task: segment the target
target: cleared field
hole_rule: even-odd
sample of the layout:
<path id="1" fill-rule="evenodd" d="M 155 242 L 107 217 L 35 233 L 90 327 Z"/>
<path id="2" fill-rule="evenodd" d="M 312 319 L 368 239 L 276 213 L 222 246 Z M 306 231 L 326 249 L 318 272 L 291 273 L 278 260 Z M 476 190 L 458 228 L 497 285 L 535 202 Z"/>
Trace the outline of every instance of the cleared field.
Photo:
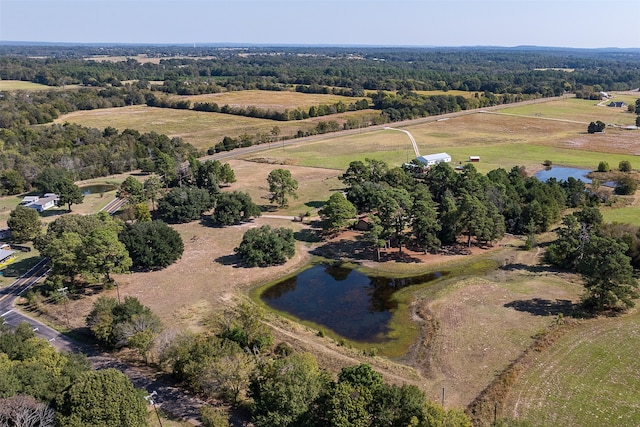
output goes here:
<path id="1" fill-rule="evenodd" d="M 461 96 L 465 98 L 473 98 L 475 93 L 478 92 L 473 92 L 457 90 L 442 91 L 440 90 L 434 90 L 430 91 L 414 91 L 420 95 L 431 96 L 438 95 Z"/>
<path id="2" fill-rule="evenodd" d="M 34 91 L 38 91 L 49 90 L 53 89 L 52 87 L 45 85 L 30 82 L 26 81 L 10 80 L 0 80 L 0 91 L 13 91 L 17 90 Z"/>
<path id="3" fill-rule="evenodd" d="M 415 362 L 422 369 L 422 373 L 428 380 L 425 385 L 431 398 L 436 400 L 445 387 L 447 406 L 467 405 L 493 380 L 494 376 L 517 358 L 532 341 L 535 334 L 550 325 L 559 313 L 568 314 L 571 310 L 571 304 L 577 301 L 581 290 L 580 286 L 550 272 L 531 273 L 526 266 L 534 266 L 539 260 L 540 252 L 510 249 L 498 251 L 492 255 L 503 266 L 484 277 L 474 277 L 461 280 L 450 280 L 433 289 L 426 289 L 416 294 L 418 313 L 428 313 L 436 324 L 435 332 L 430 344 L 423 342 Z"/>
<path id="4" fill-rule="evenodd" d="M 628 112 L 627 108 L 614 108 L 605 106 L 611 101 L 600 102 L 596 101 L 571 98 L 554 102 L 506 108 L 500 111 L 502 113 L 547 118 L 569 120 L 588 123 L 592 121 L 600 120 L 607 124 L 612 123 L 622 125 L 630 125 L 635 123 L 635 114 Z M 621 95 L 614 98 L 615 101 L 636 102 L 629 96 Z M 586 133 L 586 126 L 584 129 Z"/>
<path id="5" fill-rule="evenodd" d="M 601 209 L 602 214 L 604 222 L 608 223 L 612 223 L 616 222 L 621 223 L 627 223 L 636 225 L 640 226 L 640 206 L 630 206 L 628 207 L 623 207 L 615 209 Z"/>
<path id="6" fill-rule="evenodd" d="M 299 130 L 308 131 L 312 129 L 321 121 L 327 121 L 334 120 L 341 124 L 352 118 L 366 122 L 380 113 L 370 110 L 355 111 L 299 121 L 289 121 L 283 122 L 224 114 L 183 110 L 156 108 L 144 106 L 127 107 L 74 112 L 63 116 L 57 119 L 56 123 L 70 122 L 93 128 L 103 129 L 109 126 L 113 127 L 121 131 L 127 128 L 136 129 L 141 132 L 155 132 L 165 134 L 171 137 L 180 137 L 197 148 L 205 150 L 222 141 L 225 136 L 236 138 L 243 134 L 254 136 L 259 133 L 269 135 L 274 126 L 279 126 L 282 136 L 295 135 Z"/>
<path id="7" fill-rule="evenodd" d="M 481 156 L 481 162 L 474 165 L 478 170 L 485 173 L 499 167 L 508 168 L 523 165 L 531 172 L 541 169 L 543 160 L 551 160 L 553 164 L 596 169 L 598 161 L 605 160 L 615 166 L 622 160 L 637 161 L 636 155 L 640 153 L 640 135 L 636 132 L 610 128 L 605 135 L 587 135 L 583 124 L 535 117 L 521 117 L 513 115 L 475 113 L 442 121 L 438 121 L 401 127 L 411 132 L 417 142 L 420 154 L 424 155 L 445 151 L 451 155 L 453 164 L 466 163 L 471 155 Z M 307 166 L 335 168 L 345 170 L 351 160 L 371 158 L 385 161 L 391 165 L 399 165 L 415 157 L 408 137 L 399 132 L 388 130 L 378 130 L 350 136 L 335 136 L 327 140 L 287 148 L 285 152 L 273 150 L 263 154 L 280 161 Z"/>
<path id="8" fill-rule="evenodd" d="M 174 96 L 173 99 L 188 99 L 194 103 L 199 102 L 216 102 L 220 107 L 227 105 L 234 107 L 243 107 L 254 106 L 266 110 L 281 111 L 299 108 L 306 110 L 313 106 L 334 104 L 340 102 L 348 105 L 362 99 L 352 97 L 324 94 L 311 94 L 289 91 L 276 91 L 246 90 L 213 94 L 209 94 L 185 96 Z"/>
<path id="9" fill-rule="evenodd" d="M 640 313 L 636 312 L 616 318 L 602 318 L 586 321 L 580 327 L 570 331 L 549 349 L 539 354 L 531 368 L 521 375 L 513 389 L 504 412 L 508 415 L 528 421 L 532 426 L 568 425 L 575 426 L 640 426 L 640 383 L 637 376 L 640 371 L 640 359 L 636 356 L 640 343 Z"/>

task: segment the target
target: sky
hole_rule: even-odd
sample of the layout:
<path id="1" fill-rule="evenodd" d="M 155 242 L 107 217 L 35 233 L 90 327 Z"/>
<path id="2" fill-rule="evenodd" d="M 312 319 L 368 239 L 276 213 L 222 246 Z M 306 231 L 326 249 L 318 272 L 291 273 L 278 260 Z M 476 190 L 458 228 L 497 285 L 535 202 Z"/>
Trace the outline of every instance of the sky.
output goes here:
<path id="1" fill-rule="evenodd" d="M 592 48 L 616 47 L 623 48 L 640 48 L 640 0 L 302 0 L 0 0 L 0 41 L 61 42 L 68 43 L 195 44 L 325 45 L 420 46 L 509 46 L 531 45 L 557 47 Z"/>

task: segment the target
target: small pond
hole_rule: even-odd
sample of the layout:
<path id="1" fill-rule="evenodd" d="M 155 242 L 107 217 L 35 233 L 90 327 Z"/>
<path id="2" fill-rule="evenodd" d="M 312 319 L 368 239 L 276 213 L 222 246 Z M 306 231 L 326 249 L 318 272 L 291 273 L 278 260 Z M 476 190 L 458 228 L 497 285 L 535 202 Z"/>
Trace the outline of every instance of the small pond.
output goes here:
<path id="1" fill-rule="evenodd" d="M 80 189 L 83 195 L 99 194 L 115 190 L 117 188 L 115 185 L 107 184 L 93 184 L 95 185 L 82 186 Z"/>
<path id="2" fill-rule="evenodd" d="M 429 282 L 439 277 L 444 273 L 433 273 L 407 278 L 392 278 L 366 275 L 353 269 L 340 266 L 320 264 L 308 269 L 291 278 L 282 281 L 272 286 L 263 292 L 261 298 L 270 307 L 290 314 L 300 319 L 310 321 L 323 326 L 350 340 L 370 343 L 385 341 L 389 331 L 388 326 L 392 313 L 397 307 L 397 303 L 391 298 L 394 292 L 407 286 Z"/>
<path id="3" fill-rule="evenodd" d="M 567 167 L 551 167 L 551 168 L 542 170 L 536 173 L 535 177 L 539 179 L 540 181 L 545 182 L 549 179 L 554 178 L 558 181 L 565 181 L 572 176 L 574 179 L 578 179 L 586 183 L 591 183 L 591 179 L 586 176 L 592 171 L 584 169 Z"/>

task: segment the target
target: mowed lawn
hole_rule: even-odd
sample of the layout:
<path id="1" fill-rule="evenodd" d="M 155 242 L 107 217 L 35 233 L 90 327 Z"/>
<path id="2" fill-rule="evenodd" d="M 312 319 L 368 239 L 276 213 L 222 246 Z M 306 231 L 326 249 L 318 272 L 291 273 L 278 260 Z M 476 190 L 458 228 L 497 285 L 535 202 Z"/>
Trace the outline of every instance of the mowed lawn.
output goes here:
<path id="1" fill-rule="evenodd" d="M 342 101 L 346 106 L 366 97 L 350 97 L 327 94 L 309 94 L 291 91 L 278 91 L 246 90 L 211 94 L 180 96 L 174 96 L 173 99 L 187 99 L 194 103 L 216 103 L 220 107 L 227 105 L 234 107 L 243 107 L 254 106 L 263 110 L 282 111 L 287 109 L 292 110 L 299 108 L 306 110 L 313 106 L 324 105 L 331 105 Z"/>
<path id="2" fill-rule="evenodd" d="M 638 380 L 640 371 L 640 359 L 637 352 L 640 347 L 640 314 L 637 310 L 633 313 L 614 318 L 601 318 L 585 321 L 583 325 L 570 331 L 550 348 L 538 355 L 532 367 L 521 375 L 512 391 L 504 415 L 525 420 L 533 426 L 640 426 L 640 384 Z"/>

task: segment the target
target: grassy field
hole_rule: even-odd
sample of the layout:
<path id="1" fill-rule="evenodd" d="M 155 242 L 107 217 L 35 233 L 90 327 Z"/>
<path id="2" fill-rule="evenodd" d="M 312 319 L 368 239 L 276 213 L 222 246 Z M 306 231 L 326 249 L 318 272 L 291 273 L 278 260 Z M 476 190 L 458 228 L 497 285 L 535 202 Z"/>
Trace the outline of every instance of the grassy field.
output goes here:
<path id="1" fill-rule="evenodd" d="M 471 155 L 481 156 L 481 162 L 474 165 L 478 170 L 485 173 L 498 167 L 507 168 L 523 165 L 532 172 L 541 168 L 544 161 L 548 159 L 555 165 L 560 165 L 595 169 L 602 159 L 616 166 L 622 159 L 637 163 L 636 154 L 640 154 L 640 140 L 637 133 L 618 129 L 611 129 L 604 135 L 589 135 L 585 133 L 586 125 L 534 117 L 522 117 L 511 115 L 477 113 L 442 121 L 402 127 L 412 133 L 417 142 L 421 155 L 445 151 L 451 155 L 453 164 L 466 163 Z M 330 136 L 328 140 L 287 148 L 285 152 L 274 150 L 249 157 L 267 156 L 276 160 L 305 166 L 334 168 L 345 170 L 351 160 L 370 158 L 386 161 L 389 165 L 399 165 L 415 157 L 408 138 L 400 132 L 382 130 L 341 137 Z"/>
<path id="2" fill-rule="evenodd" d="M 640 226 L 640 207 L 636 206 L 628 206 L 615 209 L 601 209 L 602 214 L 604 222 L 609 223 L 615 223 L 613 222 L 634 224 L 635 225 Z"/>
<path id="3" fill-rule="evenodd" d="M 199 112 L 187 110 L 167 109 L 142 106 L 127 107 L 74 112 L 63 116 L 56 120 L 57 123 L 70 122 L 93 128 L 103 129 L 109 126 L 113 127 L 121 131 L 127 128 L 136 129 L 141 132 L 149 132 L 153 131 L 165 134 L 171 137 L 180 137 L 197 148 L 205 150 L 221 142 L 225 135 L 236 138 L 243 134 L 254 136 L 259 133 L 269 135 L 274 126 L 278 126 L 281 131 L 281 136 L 296 134 L 298 130 L 308 131 L 314 128 L 318 122 L 334 120 L 341 124 L 352 118 L 366 122 L 380 113 L 370 110 L 355 111 L 299 121 L 290 121 L 282 122 L 217 113 Z"/>
<path id="4" fill-rule="evenodd" d="M 637 376 L 640 371 L 640 360 L 637 356 L 637 350 L 640 346 L 639 313 L 635 312 L 616 318 L 602 318 L 586 321 L 580 327 L 569 332 L 552 347 L 538 356 L 531 368 L 521 375 L 512 391 L 505 414 L 528 421 L 532 426 L 562 425 L 567 426 L 636 426 L 640 425 L 640 412 L 637 407 L 640 400 L 640 383 Z"/>
<path id="5" fill-rule="evenodd" d="M 361 98 L 324 94 L 309 94 L 291 91 L 275 91 L 247 90 L 245 91 L 239 91 L 211 94 L 184 96 L 174 96 L 173 99 L 189 99 L 192 103 L 201 102 L 216 102 L 220 107 L 227 105 L 234 107 L 241 107 L 254 106 L 265 110 L 282 111 L 286 109 L 292 110 L 298 108 L 307 110 L 312 106 L 337 104 L 340 101 L 347 105 L 354 103 Z"/>
<path id="6" fill-rule="evenodd" d="M 605 107 L 611 101 L 605 101 L 603 105 L 598 105 L 600 101 L 587 100 L 571 98 L 550 103 L 537 104 L 525 106 L 519 106 L 502 109 L 501 113 L 538 117 L 559 119 L 575 121 L 587 123 L 599 120 L 607 123 L 611 123 L 623 125 L 630 125 L 635 123 L 635 114 L 628 112 L 627 108 L 617 108 Z M 629 95 L 621 95 L 614 98 L 617 101 L 624 101 L 628 104 L 636 101 Z"/>
<path id="7" fill-rule="evenodd" d="M 8 80 L 0 80 L 0 91 L 14 91 L 18 90 L 33 91 L 52 90 L 52 87 L 40 84 L 30 82 L 26 81 Z"/>
<path id="8" fill-rule="evenodd" d="M 428 96 L 442 95 L 447 96 L 461 96 L 465 98 L 473 98 L 476 92 L 472 92 L 459 90 L 451 90 L 447 91 L 435 90 L 429 91 L 416 91 L 417 94 Z"/>

